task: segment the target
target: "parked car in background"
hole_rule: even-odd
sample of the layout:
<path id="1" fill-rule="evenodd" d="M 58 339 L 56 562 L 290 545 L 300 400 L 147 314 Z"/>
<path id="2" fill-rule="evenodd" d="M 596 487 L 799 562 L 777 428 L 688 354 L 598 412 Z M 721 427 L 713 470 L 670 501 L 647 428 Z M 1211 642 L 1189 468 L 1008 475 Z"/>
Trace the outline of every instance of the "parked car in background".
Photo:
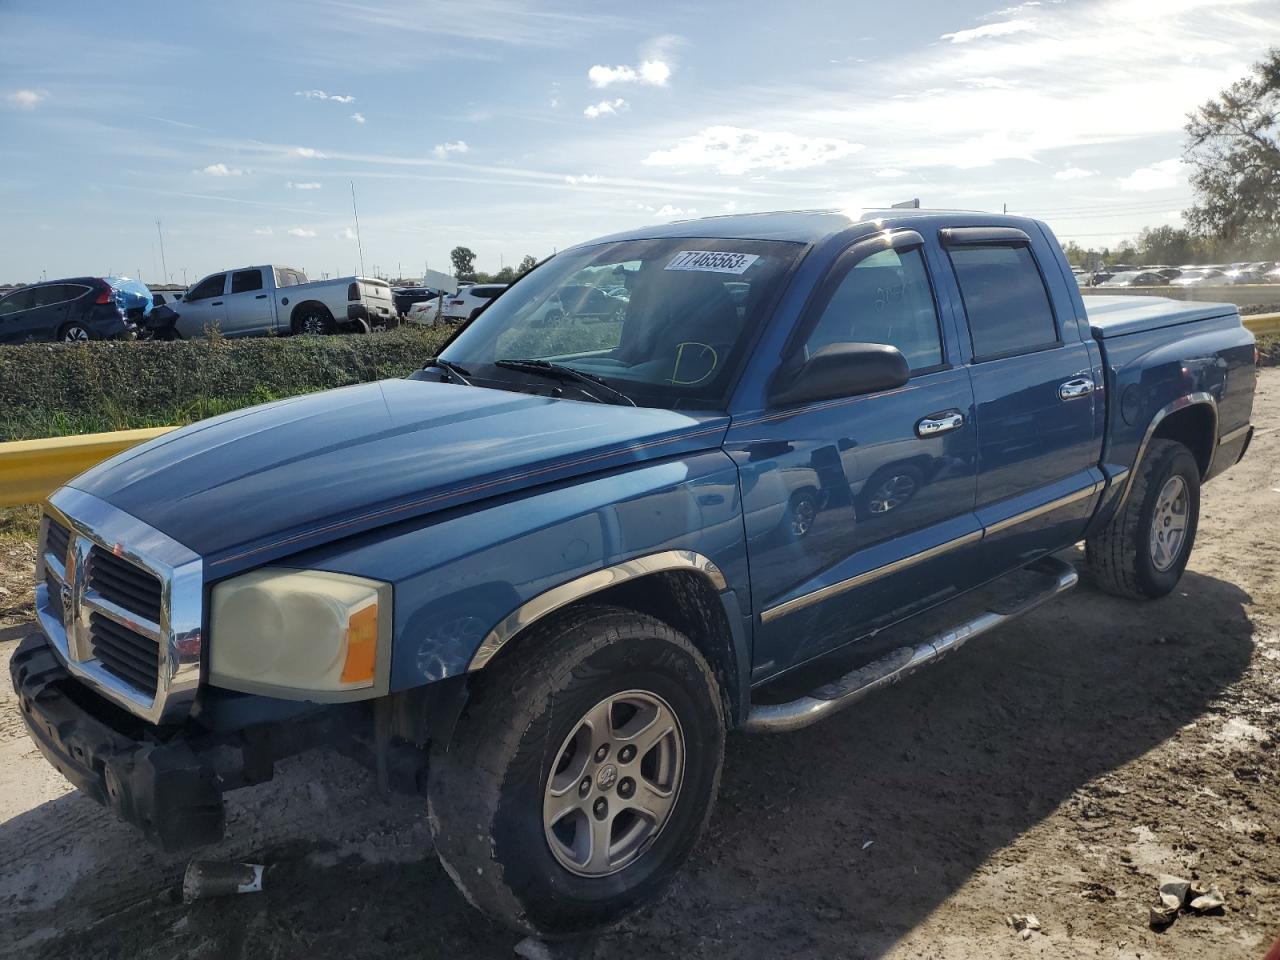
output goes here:
<path id="1" fill-rule="evenodd" d="M 418 325 L 429 326 L 434 325 L 444 319 L 441 307 L 442 298 L 447 295 L 442 294 L 430 299 L 416 302 L 410 307 L 405 318 L 407 322 Z"/>
<path id="2" fill-rule="evenodd" d="M 1223 283 L 1225 272 L 1218 268 L 1195 268 L 1181 272 L 1180 276 L 1169 282 L 1173 286 L 1189 286 L 1210 285 Z"/>
<path id="3" fill-rule="evenodd" d="M 1157 273 L 1167 282 L 1177 278 L 1182 272 L 1182 268 L 1168 267 L 1158 267 L 1153 269 Z"/>
<path id="4" fill-rule="evenodd" d="M 1115 276 L 1097 285 L 1102 288 L 1133 287 L 1162 286 L 1167 285 L 1167 280 L 1159 273 L 1152 271 L 1133 271 L 1114 275 Z"/>
<path id="5" fill-rule="evenodd" d="M 433 301 L 446 291 L 426 286 L 417 286 L 415 287 L 406 287 L 392 288 L 393 299 L 397 315 L 403 317 L 408 315 L 412 306 L 418 303 L 426 301 Z"/>
<path id="6" fill-rule="evenodd" d="M 11 344 L 39 341 L 73 342 L 104 339 L 132 339 L 137 335 L 139 326 L 152 311 L 153 299 L 149 289 L 141 282 L 121 277 L 80 277 L 43 282 L 19 288 L 0 299 L 0 343 Z"/>
<path id="7" fill-rule="evenodd" d="M 197 337 L 213 327 L 230 337 L 277 334 L 330 334 L 340 332 L 367 332 L 375 326 L 394 326 L 398 322 L 389 285 L 383 280 L 353 277 L 310 282 L 300 270 L 276 265 L 263 265 L 223 271 L 207 276 L 187 290 L 180 302 L 170 305 L 148 325 L 149 334 L 160 339 Z"/>
<path id="8" fill-rule="evenodd" d="M 1264 272 L 1255 268 L 1244 268 L 1235 270 L 1227 271 L 1221 281 L 1229 285 L 1252 284 L 1266 283 Z"/>
<path id="9" fill-rule="evenodd" d="M 460 286 L 458 292 L 446 298 L 444 302 L 443 317 L 449 320 L 467 320 L 475 313 L 487 305 L 507 288 L 508 284 L 479 284 L 470 283 Z"/>

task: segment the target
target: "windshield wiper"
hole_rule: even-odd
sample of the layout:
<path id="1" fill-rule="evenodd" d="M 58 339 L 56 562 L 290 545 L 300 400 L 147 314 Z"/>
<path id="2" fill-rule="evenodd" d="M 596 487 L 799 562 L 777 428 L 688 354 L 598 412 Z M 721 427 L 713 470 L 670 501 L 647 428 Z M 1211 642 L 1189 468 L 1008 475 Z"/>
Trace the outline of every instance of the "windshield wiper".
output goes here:
<path id="1" fill-rule="evenodd" d="M 472 385 L 468 379 L 470 375 L 469 371 L 446 359 L 435 357 L 427 360 L 423 365 L 423 369 L 435 367 L 445 371 L 449 380 L 465 385 Z"/>
<path id="2" fill-rule="evenodd" d="M 606 401 L 590 391 L 580 387 L 581 392 L 597 402 L 607 402 L 636 406 L 635 402 L 624 393 L 611 386 L 598 376 L 584 372 L 568 366 L 541 359 L 505 359 L 495 361 L 495 366 L 502 368 L 540 374 L 562 380 L 573 380 L 580 384 L 589 384 L 604 390 L 613 400 Z"/>

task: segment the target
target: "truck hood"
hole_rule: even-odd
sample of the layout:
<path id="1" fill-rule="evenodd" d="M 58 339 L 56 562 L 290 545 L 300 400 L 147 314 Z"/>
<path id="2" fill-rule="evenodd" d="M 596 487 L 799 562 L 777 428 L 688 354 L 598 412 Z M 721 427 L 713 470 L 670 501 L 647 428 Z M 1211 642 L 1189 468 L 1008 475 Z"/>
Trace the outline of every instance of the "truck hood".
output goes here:
<path id="1" fill-rule="evenodd" d="M 452 384 L 410 380 L 387 380 L 313 394 L 239 411 L 182 428 L 122 453 L 73 479 L 69 485 L 106 501 L 182 543 L 205 558 L 211 574 L 222 575 L 376 527 L 537 485 L 720 445 L 729 417 L 600 404 Z"/>

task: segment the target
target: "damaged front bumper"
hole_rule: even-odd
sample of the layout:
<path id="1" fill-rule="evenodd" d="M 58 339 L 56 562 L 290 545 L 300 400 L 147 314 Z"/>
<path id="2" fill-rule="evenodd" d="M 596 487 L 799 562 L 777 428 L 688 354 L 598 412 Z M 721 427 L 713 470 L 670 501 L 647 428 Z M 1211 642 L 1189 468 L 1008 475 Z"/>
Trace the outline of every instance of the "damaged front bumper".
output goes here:
<path id="1" fill-rule="evenodd" d="M 43 754 L 76 788 L 138 828 L 167 851 L 216 842 L 224 836 L 224 809 L 215 766 L 200 755 L 182 738 L 165 742 L 149 734 L 149 725 L 95 696 L 67 673 L 41 634 L 25 638 L 11 658 L 10 671 L 20 710 L 30 736 Z"/>
<path id="2" fill-rule="evenodd" d="M 232 711 L 205 703 L 206 727 L 191 720 L 182 726 L 158 727 L 113 705 L 68 673 L 42 633 L 25 637 L 11 658 L 10 673 L 20 712 L 32 739 L 49 762 L 78 789 L 137 828 L 167 852 L 219 842 L 225 833 L 224 792 L 271 780 L 276 761 L 314 747 L 347 745 L 370 729 L 368 714 L 360 704 L 319 705 L 285 704 L 296 712 L 285 720 L 266 698 L 241 697 Z"/>

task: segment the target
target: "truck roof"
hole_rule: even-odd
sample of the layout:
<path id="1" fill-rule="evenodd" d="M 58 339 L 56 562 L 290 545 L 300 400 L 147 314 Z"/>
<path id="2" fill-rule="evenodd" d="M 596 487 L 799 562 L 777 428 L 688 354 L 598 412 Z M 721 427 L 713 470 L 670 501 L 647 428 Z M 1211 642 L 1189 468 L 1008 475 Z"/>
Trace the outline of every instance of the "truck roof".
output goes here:
<path id="1" fill-rule="evenodd" d="M 774 240 L 816 244 L 838 235 L 847 235 L 853 229 L 863 225 L 866 233 L 893 227 L 910 227 L 920 230 L 932 227 L 992 225 L 1011 226 L 1027 230 L 1039 229 L 1038 221 L 1018 216 L 977 211 L 900 208 L 885 209 L 868 208 L 844 210 L 828 209 L 735 214 L 679 221 L 636 228 L 593 240 L 580 246 L 627 240 L 666 238 L 708 238 Z"/>

